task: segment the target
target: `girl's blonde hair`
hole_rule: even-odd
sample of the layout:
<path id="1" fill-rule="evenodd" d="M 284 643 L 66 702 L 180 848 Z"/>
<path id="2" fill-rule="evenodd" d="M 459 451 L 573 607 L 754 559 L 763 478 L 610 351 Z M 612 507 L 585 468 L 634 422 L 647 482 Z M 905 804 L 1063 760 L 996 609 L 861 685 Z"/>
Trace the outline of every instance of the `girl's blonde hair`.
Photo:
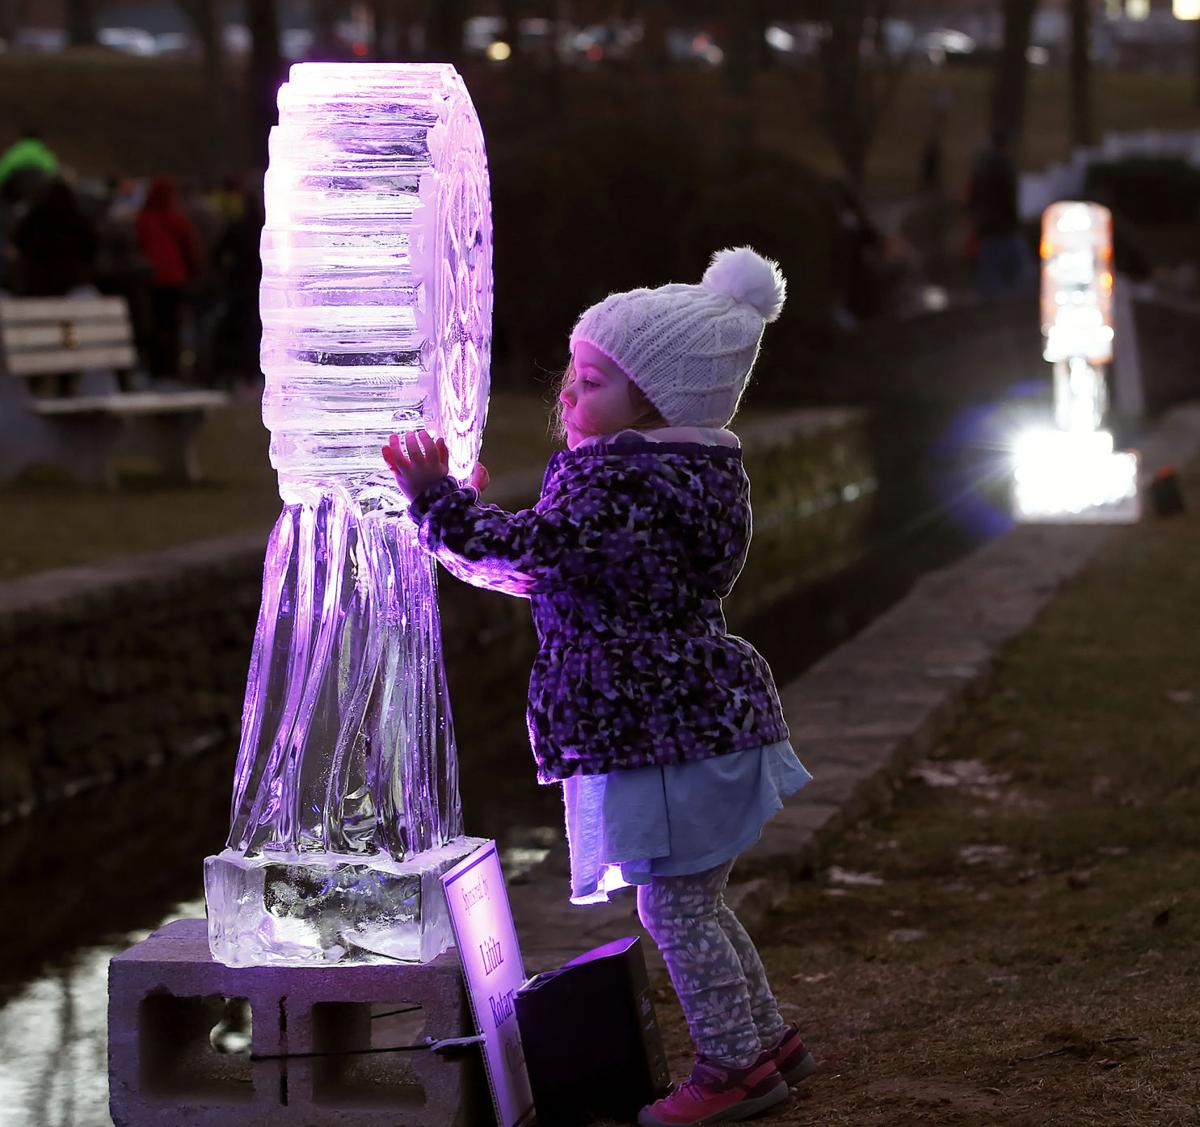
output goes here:
<path id="1" fill-rule="evenodd" d="M 669 425 L 642 390 L 634 381 L 628 380 L 628 391 L 631 405 L 641 410 L 628 429 L 652 429 Z M 563 406 L 561 396 L 562 392 L 574 377 L 573 360 L 569 360 L 564 370 L 556 378 L 553 384 L 554 399 L 550 427 L 551 436 L 556 442 L 565 443 L 567 436 L 562 417 Z"/>

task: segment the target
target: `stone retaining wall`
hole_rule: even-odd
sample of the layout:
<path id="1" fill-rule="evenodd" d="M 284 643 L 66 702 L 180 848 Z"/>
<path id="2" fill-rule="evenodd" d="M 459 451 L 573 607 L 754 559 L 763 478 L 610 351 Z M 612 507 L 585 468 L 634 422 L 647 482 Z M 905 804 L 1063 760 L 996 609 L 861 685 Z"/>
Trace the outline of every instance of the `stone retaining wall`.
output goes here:
<path id="1" fill-rule="evenodd" d="M 0 586 L 0 822 L 30 811 L 38 805 L 138 770 L 219 747 L 224 756 L 237 738 L 247 666 L 260 597 L 264 536 L 254 532 L 99 565 L 38 574 Z M 843 504 L 843 490 L 869 484 L 871 472 L 865 413 L 858 411 L 790 412 L 742 429 L 748 469 L 755 484 L 756 519 L 764 530 L 747 582 L 744 610 L 752 610 L 783 579 L 836 554 L 836 544 L 854 538 L 866 507 Z M 496 598 L 443 576 L 441 598 L 448 665 L 485 648 L 506 691 L 523 692 L 523 677 L 513 677 L 518 662 L 496 659 L 508 647 L 514 658 L 529 649 L 529 612 L 524 600 Z M 541 472 L 497 482 L 488 499 L 511 508 L 530 502 L 540 486 Z"/>

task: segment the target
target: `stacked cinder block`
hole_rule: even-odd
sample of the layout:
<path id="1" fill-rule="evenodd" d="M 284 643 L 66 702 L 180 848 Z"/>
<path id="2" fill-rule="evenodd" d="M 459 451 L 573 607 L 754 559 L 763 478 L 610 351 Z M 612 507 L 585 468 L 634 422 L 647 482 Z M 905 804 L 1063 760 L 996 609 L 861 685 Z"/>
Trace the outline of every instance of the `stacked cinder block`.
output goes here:
<path id="1" fill-rule="evenodd" d="M 391 1049 L 474 1034 L 457 954 L 452 949 L 430 963 L 318 967 L 226 967 L 210 958 L 204 919 L 174 921 L 111 961 L 109 981 L 109 1061 L 111 1114 L 117 1127 L 347 1127 L 484 1127 L 494 1120 L 477 1045 L 453 1055 Z M 249 1053 L 220 1053 L 212 1040 L 231 1042 L 247 1012 L 251 1021 Z"/>

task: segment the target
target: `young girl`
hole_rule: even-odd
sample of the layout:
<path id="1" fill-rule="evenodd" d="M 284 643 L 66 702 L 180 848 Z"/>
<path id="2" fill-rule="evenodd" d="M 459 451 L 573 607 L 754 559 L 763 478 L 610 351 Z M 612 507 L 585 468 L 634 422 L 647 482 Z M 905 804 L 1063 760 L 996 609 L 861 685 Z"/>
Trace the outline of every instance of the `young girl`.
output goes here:
<path id="1" fill-rule="evenodd" d="M 816 1065 L 794 1026 L 784 1024 L 754 945 L 722 898 L 735 856 L 758 839 L 765 821 L 810 778 L 793 753 L 770 669 L 750 644 L 727 633 L 722 606 L 745 562 L 751 531 L 749 489 L 738 440 L 729 429 L 758 352 L 764 324 L 778 318 L 786 287 L 777 265 L 745 247 L 718 252 L 699 285 L 670 285 L 615 294 L 584 312 L 571 334 L 571 359 L 558 400 L 567 449 L 552 455 L 537 505 L 514 515 L 477 501 L 486 470 L 465 486 L 448 476 L 446 445 L 423 432 L 392 437 L 383 453 L 409 503 L 422 543 L 456 575 L 476 585 L 530 598 L 540 646 L 530 680 L 528 725 L 540 783 L 562 782 L 574 903 L 602 902 L 616 888 L 635 884 L 640 919 L 662 952 L 699 1055 L 689 1078 L 639 1114 L 642 1127 L 678 1127 L 744 1119 L 779 1103 Z"/>

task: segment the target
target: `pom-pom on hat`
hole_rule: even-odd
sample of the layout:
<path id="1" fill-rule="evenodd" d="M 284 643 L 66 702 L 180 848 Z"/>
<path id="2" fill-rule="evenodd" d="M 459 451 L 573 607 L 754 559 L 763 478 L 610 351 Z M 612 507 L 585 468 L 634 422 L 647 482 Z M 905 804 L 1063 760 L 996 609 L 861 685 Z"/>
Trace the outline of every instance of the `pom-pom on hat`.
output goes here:
<path id="1" fill-rule="evenodd" d="M 786 283 L 778 264 L 746 246 L 717 251 L 699 285 L 674 284 L 613 294 L 583 312 L 570 335 L 571 349 L 582 339 L 610 357 L 643 392 L 669 425 L 724 427 L 733 419 L 758 352 L 764 325 L 778 318 L 786 296 Z"/>

